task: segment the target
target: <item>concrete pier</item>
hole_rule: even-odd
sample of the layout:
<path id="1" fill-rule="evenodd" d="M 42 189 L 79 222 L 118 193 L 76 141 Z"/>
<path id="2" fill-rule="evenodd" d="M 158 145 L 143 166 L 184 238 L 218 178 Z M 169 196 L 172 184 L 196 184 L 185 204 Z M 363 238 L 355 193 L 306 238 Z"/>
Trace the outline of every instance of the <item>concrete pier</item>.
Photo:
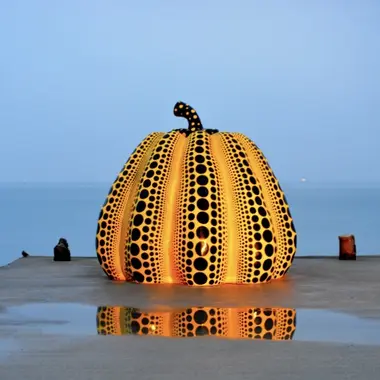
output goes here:
<path id="1" fill-rule="evenodd" d="M 57 334 L 44 331 L 43 324 L 50 319 L 47 313 L 31 326 L 30 321 L 17 319 L 10 311 L 29 304 L 47 305 L 52 304 L 75 304 L 93 306 L 116 305 L 133 307 L 146 310 L 164 310 L 197 306 L 220 307 L 279 307 L 306 310 L 333 310 L 358 319 L 359 323 L 380 321 L 380 257 L 358 257 L 356 261 L 340 261 L 335 257 L 297 258 L 285 278 L 265 285 L 243 286 L 227 286 L 207 288 L 192 288 L 180 286 L 152 286 L 111 282 L 105 276 L 95 258 L 75 258 L 70 262 L 53 262 L 52 258 L 42 257 L 29 257 L 20 259 L 7 266 L 0 268 L 0 379 L 5 380 L 17 378 L 58 380 L 63 379 L 104 379 L 138 377 L 142 379 L 263 379 L 377 379 L 380 368 L 380 345 L 363 343 L 332 341 L 292 341 L 263 341 L 223 339 L 208 337 L 187 339 L 176 338 L 128 336 L 97 336 L 95 315 L 88 322 L 94 334 Z M 315 328 L 310 321 L 310 329 Z M 347 328 L 349 336 L 350 324 Z"/>

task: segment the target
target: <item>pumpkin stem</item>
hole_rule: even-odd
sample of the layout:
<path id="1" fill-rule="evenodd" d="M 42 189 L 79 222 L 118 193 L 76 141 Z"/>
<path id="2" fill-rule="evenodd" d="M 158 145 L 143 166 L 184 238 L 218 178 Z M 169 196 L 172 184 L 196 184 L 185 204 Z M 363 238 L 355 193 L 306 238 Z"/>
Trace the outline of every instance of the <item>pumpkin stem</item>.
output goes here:
<path id="1" fill-rule="evenodd" d="M 174 115 L 178 117 L 183 117 L 187 119 L 188 123 L 188 128 L 190 132 L 192 132 L 198 130 L 202 130 L 203 128 L 201 121 L 197 113 L 192 107 L 187 104 L 183 102 L 180 101 L 175 104 L 174 111 Z"/>

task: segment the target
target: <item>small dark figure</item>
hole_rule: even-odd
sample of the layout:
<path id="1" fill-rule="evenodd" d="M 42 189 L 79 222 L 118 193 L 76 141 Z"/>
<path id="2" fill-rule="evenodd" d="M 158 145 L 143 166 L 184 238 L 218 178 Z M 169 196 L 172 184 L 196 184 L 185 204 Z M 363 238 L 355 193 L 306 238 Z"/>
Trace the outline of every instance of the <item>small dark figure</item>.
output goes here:
<path id="1" fill-rule="evenodd" d="M 29 254 L 27 252 L 23 251 L 22 252 L 22 256 L 25 258 L 29 256 Z"/>
<path id="2" fill-rule="evenodd" d="M 66 239 L 62 238 L 60 238 L 58 243 L 54 248 L 54 261 L 71 261 L 71 254 L 70 252 L 68 243 Z"/>

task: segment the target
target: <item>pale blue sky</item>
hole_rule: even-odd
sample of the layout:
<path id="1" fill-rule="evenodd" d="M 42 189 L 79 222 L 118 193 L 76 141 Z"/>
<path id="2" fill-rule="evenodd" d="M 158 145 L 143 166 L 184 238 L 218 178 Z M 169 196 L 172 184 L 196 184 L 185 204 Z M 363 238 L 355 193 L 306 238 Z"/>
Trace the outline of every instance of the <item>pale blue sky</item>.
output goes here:
<path id="1" fill-rule="evenodd" d="M 245 133 L 261 147 L 281 181 L 297 181 L 304 176 L 313 181 L 380 181 L 380 50 L 380 1 L 376 0 L 229 0 L 194 0 L 186 2 L 167 0 L 64 0 L 0 0 L 0 145 L 1 181 L 112 181 L 136 145 L 151 131 L 165 131 L 184 126 L 185 122 L 174 117 L 172 111 L 175 101 L 182 100 L 196 108 L 205 127 Z"/>

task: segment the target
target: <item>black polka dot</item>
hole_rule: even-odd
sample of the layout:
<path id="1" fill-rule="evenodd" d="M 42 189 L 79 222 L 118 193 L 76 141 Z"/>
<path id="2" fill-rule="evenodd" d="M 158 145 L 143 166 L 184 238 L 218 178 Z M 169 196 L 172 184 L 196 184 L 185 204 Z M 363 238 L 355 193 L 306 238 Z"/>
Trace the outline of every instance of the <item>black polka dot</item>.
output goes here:
<path id="1" fill-rule="evenodd" d="M 269 220 L 267 218 L 263 218 L 262 222 L 262 226 L 265 228 L 269 228 L 270 226 Z"/>
<path id="2" fill-rule="evenodd" d="M 130 247 L 131 253 L 131 255 L 135 256 L 139 254 L 139 246 L 137 244 L 133 243 L 132 245 L 131 243 L 131 249 Z"/>
<path id="3" fill-rule="evenodd" d="M 271 259 L 267 259 L 264 263 L 263 265 L 263 269 L 267 271 L 272 267 L 272 261 Z"/>
<path id="4" fill-rule="evenodd" d="M 258 211 L 261 216 L 266 216 L 267 214 L 266 210 L 262 207 L 259 207 Z"/>
<path id="5" fill-rule="evenodd" d="M 134 222 L 133 223 L 136 227 L 141 225 L 143 222 L 143 216 L 141 214 L 137 214 L 134 218 Z"/>
<path id="6" fill-rule="evenodd" d="M 265 248 L 265 252 L 268 257 L 269 255 L 269 257 L 273 255 L 274 251 L 274 249 L 272 245 L 271 244 L 267 244 Z"/>
<path id="7" fill-rule="evenodd" d="M 271 242 L 273 237 L 272 232 L 269 230 L 265 230 L 263 234 L 263 237 L 266 242 Z"/>
<path id="8" fill-rule="evenodd" d="M 202 175 L 200 175 L 199 177 L 198 175 L 197 182 L 200 185 L 206 185 L 208 182 L 208 178 L 206 176 Z"/>
<path id="9" fill-rule="evenodd" d="M 194 262 L 194 266 L 196 270 L 201 271 L 207 269 L 208 263 L 204 258 L 197 258 Z"/>
<path id="10" fill-rule="evenodd" d="M 273 328 L 273 324 L 274 324 L 272 319 L 270 318 L 268 318 L 265 322 L 265 326 L 266 330 L 271 330 Z"/>
<path id="11" fill-rule="evenodd" d="M 198 326 L 195 332 L 196 336 L 203 336 L 208 335 L 208 331 L 209 332 L 207 327 L 205 326 Z"/>
<path id="12" fill-rule="evenodd" d="M 209 236 L 209 232 L 208 228 L 204 226 L 200 226 L 199 228 L 198 226 L 196 233 L 198 238 L 205 239 Z"/>
<path id="13" fill-rule="evenodd" d="M 197 165 L 196 168 L 197 173 L 202 174 L 204 174 L 207 170 L 206 166 L 201 164 L 199 165 Z"/>
<path id="14" fill-rule="evenodd" d="M 204 273 L 200 272 L 196 272 L 194 275 L 194 282 L 199 285 L 203 285 L 207 283 L 207 277 Z"/>
<path id="15" fill-rule="evenodd" d="M 140 330 L 140 324 L 136 321 L 132 321 L 131 324 L 131 330 L 133 334 L 137 334 Z"/>
<path id="16" fill-rule="evenodd" d="M 137 270 L 141 268 L 142 266 L 141 261 L 138 259 L 134 257 L 133 259 L 132 257 L 131 263 L 135 270 L 136 268 Z"/>
<path id="17" fill-rule="evenodd" d="M 272 334 L 270 333 L 266 333 L 263 337 L 263 339 L 267 340 L 271 340 L 272 338 Z"/>
<path id="18" fill-rule="evenodd" d="M 207 254 L 209 250 L 209 245 L 205 242 L 198 242 L 196 245 L 195 250 L 196 252 L 199 256 L 203 256 Z M 211 247 L 211 250 L 212 252 L 215 247 L 214 247 L 215 246 Z"/>
<path id="19" fill-rule="evenodd" d="M 131 237 L 133 241 L 137 241 L 140 237 L 140 233 L 141 234 L 139 229 L 138 228 L 134 228 L 132 231 Z"/>
<path id="20" fill-rule="evenodd" d="M 143 201 L 139 201 L 136 207 L 136 211 L 138 212 L 142 212 L 144 211 L 146 207 L 146 203 Z"/>
<path id="21" fill-rule="evenodd" d="M 197 203 L 197 207 L 201 210 L 207 210 L 209 207 L 209 201 L 208 203 L 207 199 L 206 199 L 203 198 L 199 199 Z"/>
<path id="22" fill-rule="evenodd" d="M 208 223 L 209 219 L 209 215 L 205 212 L 199 212 L 197 215 L 197 219 L 199 223 L 206 224 Z"/>
<path id="23" fill-rule="evenodd" d="M 199 196 L 204 197 L 206 197 L 208 194 L 208 190 L 207 188 L 202 186 L 203 187 L 199 187 L 197 192 Z"/>
<path id="24" fill-rule="evenodd" d="M 136 280 L 138 282 L 143 282 L 145 278 L 144 277 L 141 273 L 136 271 L 137 272 L 133 272 L 133 276 L 134 280 Z"/>
<path id="25" fill-rule="evenodd" d="M 194 314 L 194 321 L 198 324 L 203 324 L 207 322 L 208 318 L 208 317 L 207 313 L 203 310 L 197 310 Z"/>

